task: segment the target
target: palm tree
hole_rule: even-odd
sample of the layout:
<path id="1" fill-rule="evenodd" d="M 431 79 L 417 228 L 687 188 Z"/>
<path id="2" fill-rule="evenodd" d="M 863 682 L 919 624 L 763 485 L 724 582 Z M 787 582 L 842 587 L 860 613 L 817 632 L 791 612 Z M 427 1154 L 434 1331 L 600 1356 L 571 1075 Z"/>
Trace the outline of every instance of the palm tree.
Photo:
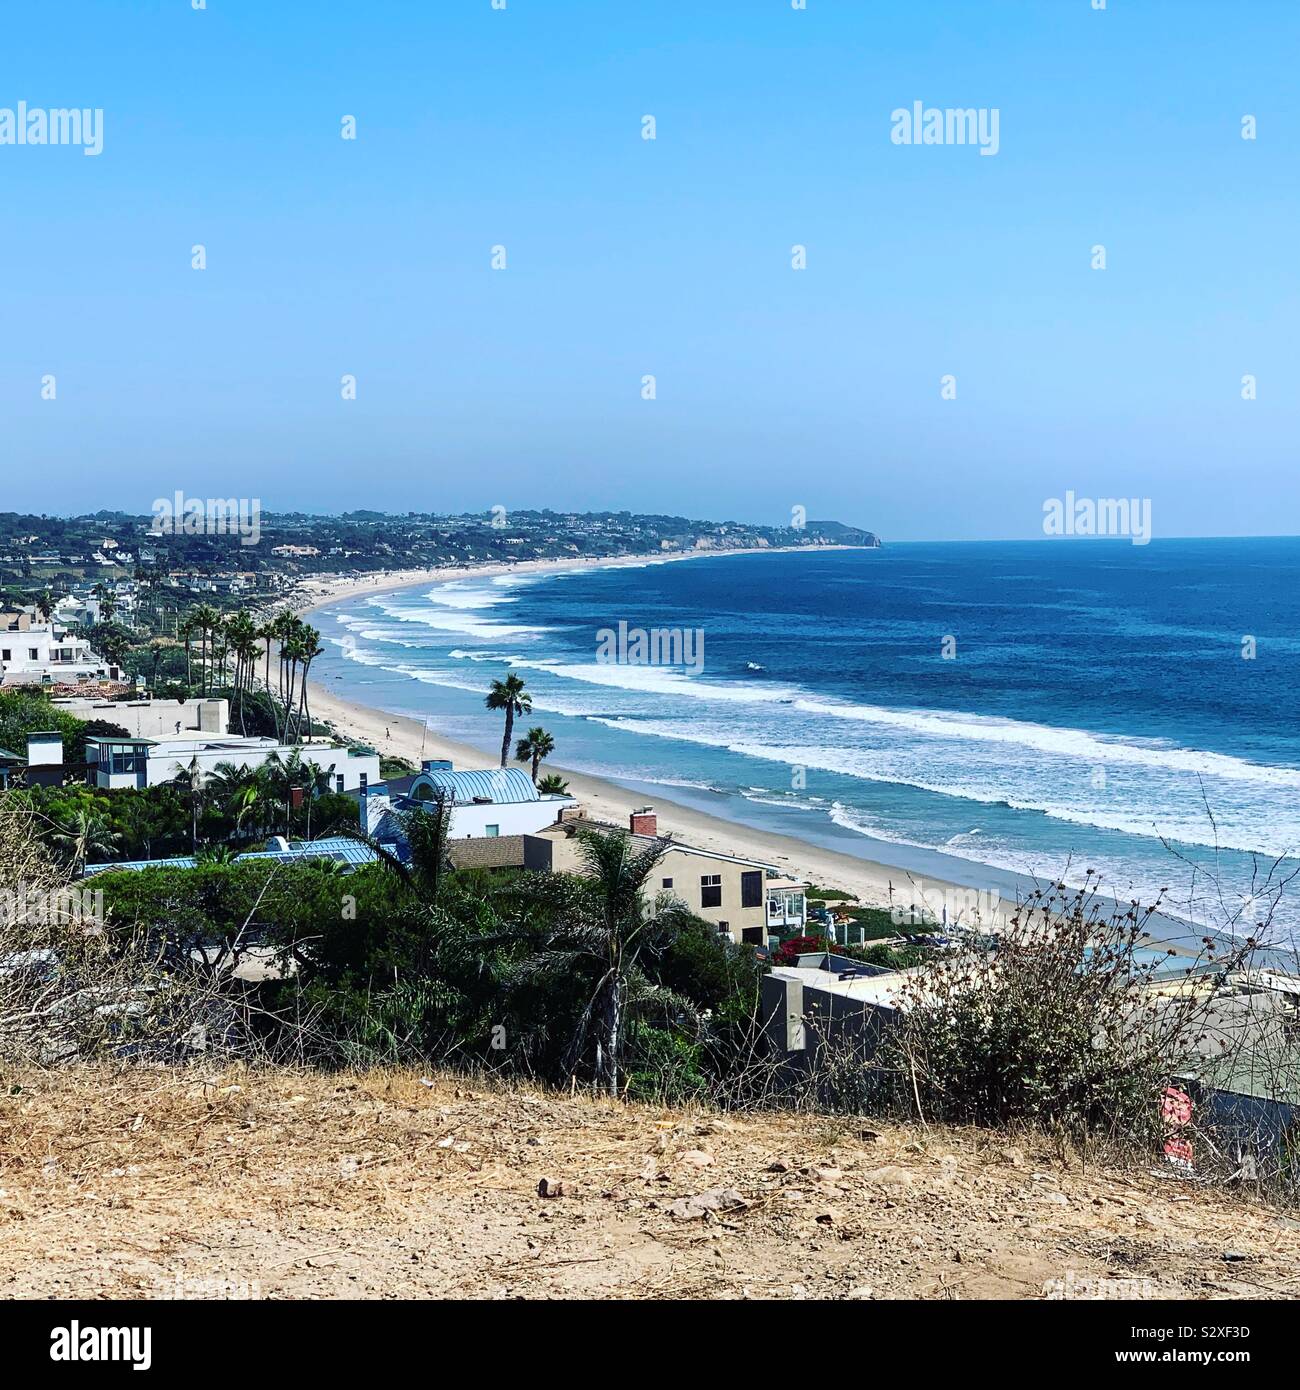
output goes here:
<path id="1" fill-rule="evenodd" d="M 96 639 L 96 645 L 109 663 L 121 667 L 130 646 L 129 639 L 123 630 L 116 626 L 108 626 Z"/>
<path id="2" fill-rule="evenodd" d="M 554 738 L 544 728 L 537 726 L 529 730 L 526 737 L 519 739 L 516 745 L 515 756 L 518 761 L 525 762 L 531 761 L 531 779 L 536 786 L 540 762 L 554 751 Z"/>
<path id="3" fill-rule="evenodd" d="M 256 639 L 265 643 L 265 673 L 264 684 L 268 702 L 272 712 L 273 719 L 276 719 L 275 703 L 271 696 L 270 675 L 270 667 L 272 647 L 276 637 L 274 619 L 269 619 L 259 624 L 256 630 Z M 275 727 L 278 739 L 278 720 Z"/>
<path id="4" fill-rule="evenodd" d="M 102 581 L 95 584 L 92 590 L 92 596 L 100 602 L 100 614 L 99 621 L 106 623 L 110 622 L 116 610 L 117 602 L 115 591 Z"/>
<path id="5" fill-rule="evenodd" d="M 77 811 L 64 827 L 54 832 L 53 839 L 67 848 L 74 870 L 79 872 L 84 866 L 92 853 L 112 854 L 115 844 L 121 840 L 120 834 L 112 831 L 107 818 L 82 809 Z"/>
<path id="6" fill-rule="evenodd" d="M 48 622 L 54 609 L 54 599 L 48 589 L 41 594 L 36 603 L 36 608 L 42 620 Z"/>
<path id="7" fill-rule="evenodd" d="M 271 791 L 269 777 L 264 767 L 250 767 L 223 761 L 215 765 L 209 781 L 210 788 L 222 801 L 227 812 L 234 822 L 236 834 L 244 833 L 246 827 L 251 826 L 254 832 L 263 824 Z"/>
<path id="8" fill-rule="evenodd" d="M 208 660 L 209 638 L 215 634 L 221 623 L 221 615 L 209 605 L 204 604 L 195 608 L 190 615 L 190 620 L 200 635 L 202 644 L 201 657 L 202 692 L 205 697 L 209 692 L 209 665 Z"/>
<path id="9" fill-rule="evenodd" d="M 184 644 L 187 666 L 186 688 L 187 692 L 192 685 L 192 653 L 191 646 L 193 637 L 197 629 L 192 612 L 176 620 L 176 636 L 183 640 Z"/>
<path id="10" fill-rule="evenodd" d="M 292 833 L 292 798 L 294 789 L 303 789 L 309 796 L 323 774 L 315 764 L 305 761 L 297 748 L 292 748 L 286 758 L 277 753 L 270 754 L 263 765 L 277 801 L 283 800 L 285 812 L 285 836 Z"/>
<path id="11" fill-rule="evenodd" d="M 203 767 L 196 753 L 187 766 L 176 764 L 177 771 L 172 780 L 174 785 L 189 798 L 191 813 L 192 849 L 196 854 L 198 849 L 198 824 L 202 801 L 208 785 L 209 775 Z"/>
<path id="12" fill-rule="evenodd" d="M 238 856 L 233 847 L 227 844 L 205 845 L 195 856 L 199 864 L 230 864 L 236 861 Z"/>
<path id="13" fill-rule="evenodd" d="M 298 666 L 308 646 L 306 635 L 308 630 L 304 622 L 286 610 L 275 618 L 271 628 L 278 646 L 279 662 L 279 696 L 284 725 L 280 729 L 280 714 L 277 712 L 277 728 L 281 742 L 296 742 L 296 737 L 291 735 L 291 717 L 297 690 Z"/>
<path id="14" fill-rule="evenodd" d="M 541 951 L 516 967 L 516 978 L 547 983 L 585 979 L 589 992 L 564 1055 L 564 1066 L 572 1078 L 589 1047 L 594 1051 L 593 1070 L 597 1085 L 611 1096 L 618 1095 L 623 1041 L 629 1012 L 652 1005 L 678 1016 L 697 1012 L 692 1004 L 674 991 L 652 981 L 640 965 L 640 957 L 660 954 L 693 918 L 683 902 L 665 898 L 648 907 L 643 895 L 644 886 L 667 846 L 662 840 L 638 852 L 626 832 L 604 832 L 587 829 L 577 832 L 583 874 L 594 881 L 593 907 L 562 923 Z"/>
<path id="15" fill-rule="evenodd" d="M 150 641 L 148 645 L 151 657 L 151 674 L 149 690 L 152 694 L 156 689 L 158 684 L 158 673 L 163 651 L 163 643 L 155 638 Z"/>
<path id="16" fill-rule="evenodd" d="M 305 791 L 306 814 L 306 837 L 309 841 L 312 837 L 311 825 L 313 803 L 316 797 L 329 789 L 329 780 L 333 773 L 336 763 L 331 763 L 328 768 L 323 769 L 314 760 L 306 759 L 301 762 L 301 785 Z"/>
<path id="17" fill-rule="evenodd" d="M 447 848 L 451 818 L 450 800 L 446 793 L 439 793 L 435 800 L 424 804 L 417 810 L 405 814 L 402 818 L 402 828 L 409 848 L 410 880 L 428 904 L 435 903 L 439 895 L 444 874 L 449 867 Z"/>
<path id="18" fill-rule="evenodd" d="M 494 680 L 484 703 L 489 710 L 505 710 L 505 727 L 501 750 L 500 765 L 504 769 L 507 764 L 515 716 L 531 712 L 532 704 L 531 696 L 525 692 L 525 684 L 522 678 L 509 672 L 505 680 Z"/>
<path id="19" fill-rule="evenodd" d="M 244 696 L 246 688 L 251 686 L 251 676 L 258 653 L 258 643 L 257 630 L 247 613 L 241 612 L 231 616 L 226 626 L 226 635 L 235 660 L 233 685 L 237 703 L 241 734 L 246 732 L 244 717 Z"/>
<path id="20" fill-rule="evenodd" d="M 307 738 L 311 738 L 311 722 L 308 701 L 308 680 L 311 663 L 325 651 L 320 642 L 320 632 L 304 622 L 301 626 L 298 654 L 302 664 L 301 687 L 301 718 L 298 731 L 305 725 Z"/>
<path id="21" fill-rule="evenodd" d="M 568 784 L 560 775 L 553 773 L 543 778 L 536 784 L 539 792 L 544 795 L 565 795 L 568 791 Z"/>

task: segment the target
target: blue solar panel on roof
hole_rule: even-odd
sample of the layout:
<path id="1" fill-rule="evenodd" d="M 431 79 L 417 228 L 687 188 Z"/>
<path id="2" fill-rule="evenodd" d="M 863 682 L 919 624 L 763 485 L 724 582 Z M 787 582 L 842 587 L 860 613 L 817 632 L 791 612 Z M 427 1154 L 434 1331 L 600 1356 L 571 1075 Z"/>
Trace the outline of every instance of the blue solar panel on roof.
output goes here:
<path id="1" fill-rule="evenodd" d="M 280 862 L 291 862 L 321 858 L 356 865 L 375 862 L 378 856 L 368 846 L 345 837 L 337 837 L 311 842 L 298 842 L 291 845 L 288 850 L 251 851 L 237 856 L 238 861 L 273 860 Z M 190 855 L 170 859 L 114 862 L 86 866 L 84 873 L 88 876 L 111 871 L 138 871 L 150 868 L 195 868 L 199 861 Z"/>

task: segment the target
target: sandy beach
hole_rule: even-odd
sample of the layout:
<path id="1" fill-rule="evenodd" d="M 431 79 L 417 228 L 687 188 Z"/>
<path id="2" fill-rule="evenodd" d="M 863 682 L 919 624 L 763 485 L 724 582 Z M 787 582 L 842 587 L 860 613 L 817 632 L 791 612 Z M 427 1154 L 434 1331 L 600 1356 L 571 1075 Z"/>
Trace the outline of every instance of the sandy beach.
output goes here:
<path id="1" fill-rule="evenodd" d="M 922 871 L 903 863 L 863 857 L 714 815 L 673 798 L 670 788 L 656 788 L 650 795 L 599 776 L 566 768 L 562 758 L 547 760 L 546 771 L 560 773 L 591 818 L 626 826 L 631 810 L 654 804 L 661 833 L 700 848 L 762 862 L 815 886 L 844 892 L 863 905 L 885 908 L 948 900 L 966 923 L 972 922 L 972 884 L 981 892 L 979 925 L 996 930 L 1039 883 L 975 861 L 961 860 L 959 877 L 949 878 L 932 867 Z M 343 697 L 317 679 L 310 680 L 312 715 L 331 723 L 341 735 L 415 764 L 426 758 L 450 760 L 457 769 L 492 768 L 499 758 L 500 726 L 496 716 L 484 711 L 481 747 L 450 739 L 424 723 Z M 342 599 L 418 585 L 520 572 L 538 572 L 683 561 L 715 554 L 764 553 L 738 549 L 638 556 L 599 560 L 569 559 L 391 571 L 363 577 L 321 577 L 304 583 L 291 598 L 293 610 L 303 617 Z M 1156 942 L 1187 958 L 1199 957 L 1206 928 L 1162 910 L 1147 926 Z M 989 911 L 990 895 L 1001 895 L 998 909 Z M 945 856 L 922 853 L 942 866 Z"/>
<path id="2" fill-rule="evenodd" d="M 817 846 L 795 838 L 742 825 L 675 802 L 670 796 L 657 791 L 654 797 L 661 832 L 703 849 L 762 861 L 815 885 L 843 890 L 867 906 L 909 905 L 915 899 L 914 876 L 909 870 Z M 314 678 L 310 683 L 312 714 L 331 723 L 341 732 L 386 754 L 418 764 L 422 758 L 449 759 L 459 769 L 494 766 L 499 738 L 497 717 L 484 711 L 482 748 L 451 740 L 416 720 L 378 710 L 342 697 Z M 627 557 L 613 560 L 553 560 L 427 570 L 399 570 L 358 578 L 323 578 L 302 585 L 294 609 L 302 617 L 339 600 L 416 585 L 500 574 L 683 561 L 708 555 L 755 553 L 743 550 Z M 646 796 L 605 779 L 565 768 L 562 759 L 547 760 L 546 771 L 559 773 L 593 818 L 626 826 L 631 811 L 647 804 Z M 927 895 L 948 888 L 960 893 L 970 891 L 928 876 L 923 879 Z"/>

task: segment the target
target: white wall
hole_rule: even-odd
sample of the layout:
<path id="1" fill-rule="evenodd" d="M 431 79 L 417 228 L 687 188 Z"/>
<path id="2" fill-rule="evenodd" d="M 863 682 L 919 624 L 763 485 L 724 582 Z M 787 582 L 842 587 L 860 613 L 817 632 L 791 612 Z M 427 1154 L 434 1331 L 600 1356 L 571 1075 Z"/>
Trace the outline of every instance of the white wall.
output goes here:
<path id="1" fill-rule="evenodd" d="M 477 804 L 458 806 L 453 809 L 449 835 L 455 839 L 485 836 L 487 825 L 497 825 L 501 836 L 534 834 L 555 822 L 562 808 L 576 804 L 571 797 L 544 798 L 535 802 Z"/>

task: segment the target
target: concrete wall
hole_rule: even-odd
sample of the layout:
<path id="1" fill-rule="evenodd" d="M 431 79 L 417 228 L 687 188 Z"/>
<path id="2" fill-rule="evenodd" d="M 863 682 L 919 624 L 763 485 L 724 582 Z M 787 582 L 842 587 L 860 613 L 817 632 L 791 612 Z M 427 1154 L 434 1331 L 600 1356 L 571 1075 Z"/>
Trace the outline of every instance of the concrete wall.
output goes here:
<path id="1" fill-rule="evenodd" d="M 854 999 L 822 986 L 815 977 L 823 972 L 784 970 L 778 967 L 762 978 L 761 986 L 761 1010 L 765 1034 L 772 1052 L 798 1071 L 810 1071 L 826 1053 L 851 1056 L 865 1062 L 874 1057 L 896 1016 L 895 1010 L 879 1004 Z"/>
<path id="2" fill-rule="evenodd" d="M 228 731 L 228 703 L 226 699 L 189 698 L 182 703 L 175 700 L 109 701 L 72 697 L 62 697 L 53 699 L 52 704 L 79 719 L 105 721 L 126 729 L 132 737 L 153 739 L 175 734 L 178 721 L 182 732 L 189 730 L 214 735 L 225 735 Z"/>

